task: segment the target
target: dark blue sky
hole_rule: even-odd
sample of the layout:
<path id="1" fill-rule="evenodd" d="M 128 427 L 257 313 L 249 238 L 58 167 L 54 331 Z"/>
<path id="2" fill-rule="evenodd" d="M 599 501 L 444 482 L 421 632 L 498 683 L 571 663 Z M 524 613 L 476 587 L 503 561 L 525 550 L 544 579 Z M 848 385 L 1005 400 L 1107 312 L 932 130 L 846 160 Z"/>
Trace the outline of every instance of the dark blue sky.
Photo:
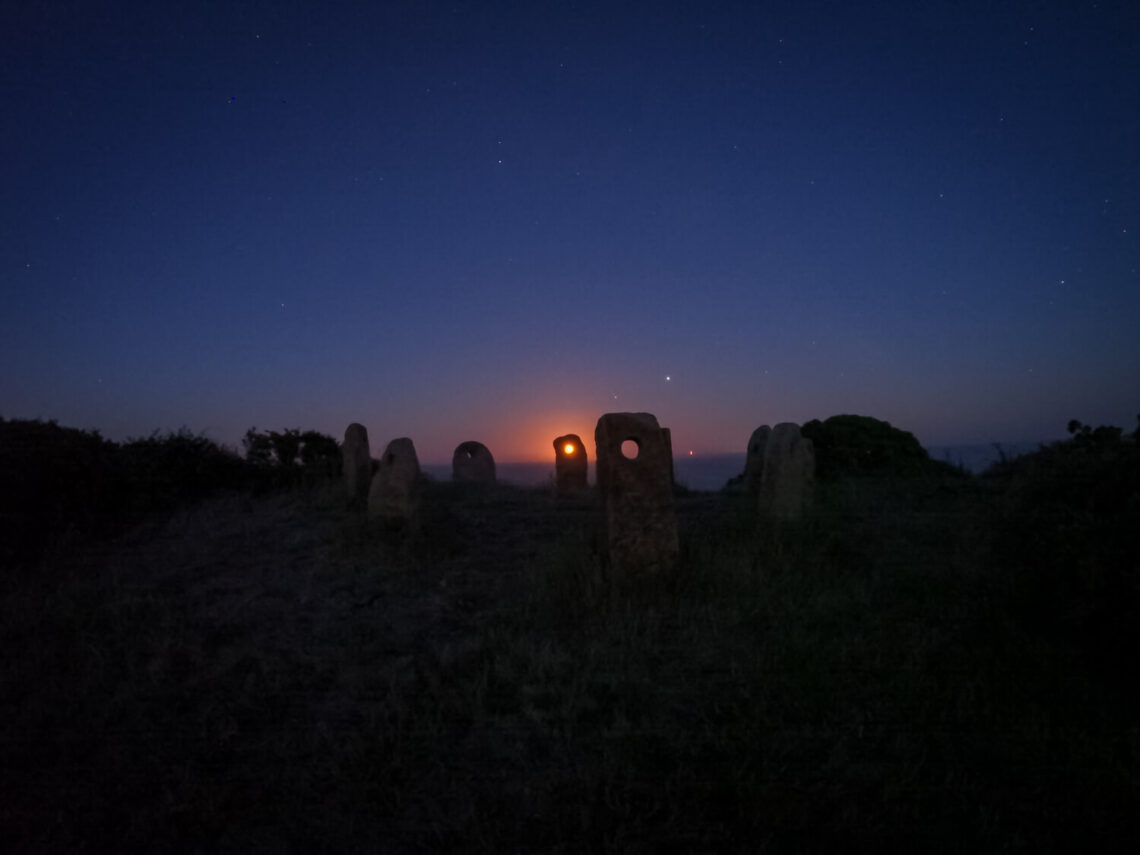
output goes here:
<path id="1" fill-rule="evenodd" d="M 1140 402 L 1140 9 L 1133 3 L 321 3 L 115 4 L 46 2 L 3 11 L 0 278 L 0 416 L 53 418 L 120 439 L 184 425 L 235 445 L 247 427 L 319 429 L 339 437 L 350 420 L 365 423 L 375 446 L 408 434 L 426 461 L 447 460 L 459 441 L 480 439 L 502 460 L 547 459 L 552 437 L 571 431 L 590 437 L 601 412 L 648 409 L 672 429 L 677 452 L 741 451 L 755 426 L 852 412 L 886 419 L 930 444 L 1056 438 L 1070 418 L 1133 427 Z"/>

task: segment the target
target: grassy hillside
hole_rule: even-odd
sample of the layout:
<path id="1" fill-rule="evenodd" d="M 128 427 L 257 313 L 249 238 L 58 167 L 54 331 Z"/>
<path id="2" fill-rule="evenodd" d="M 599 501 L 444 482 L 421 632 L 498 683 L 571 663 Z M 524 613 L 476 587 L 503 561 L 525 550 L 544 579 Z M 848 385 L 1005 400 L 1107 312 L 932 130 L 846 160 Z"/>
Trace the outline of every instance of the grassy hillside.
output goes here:
<path id="1" fill-rule="evenodd" d="M 748 496 L 687 493 L 677 499 L 683 558 L 674 573 L 647 579 L 609 579 L 596 550 L 593 499 L 558 500 L 540 489 L 470 490 L 430 483 L 419 518 L 403 533 L 380 532 L 346 509 L 337 481 L 223 494 L 117 538 L 54 553 L 32 573 L 6 574 L 0 604 L 4 648 L 0 820 L 8 851 L 186 851 L 739 852 L 854 849 L 1096 851 L 1130 848 L 1140 832 L 1140 704 L 1130 659 L 1136 647 L 1140 465 L 1135 444 L 1120 437 L 1082 441 L 1079 429 L 1069 441 L 976 479 L 943 466 L 902 474 L 839 473 L 821 480 L 811 516 L 793 526 L 758 521 Z"/>

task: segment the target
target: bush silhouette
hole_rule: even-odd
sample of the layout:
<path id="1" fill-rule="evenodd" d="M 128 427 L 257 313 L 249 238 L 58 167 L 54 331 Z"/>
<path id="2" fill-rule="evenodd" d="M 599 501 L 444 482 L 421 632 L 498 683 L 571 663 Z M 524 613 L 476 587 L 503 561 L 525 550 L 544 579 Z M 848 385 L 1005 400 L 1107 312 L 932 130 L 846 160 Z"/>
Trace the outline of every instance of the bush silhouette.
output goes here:
<path id="1" fill-rule="evenodd" d="M 0 469 L 5 475 L 0 491 L 0 560 L 17 564 L 33 563 L 49 545 L 70 539 L 113 535 L 146 513 L 168 511 L 226 489 L 242 487 L 247 481 L 248 465 L 236 454 L 185 428 L 173 433 L 130 439 L 122 445 L 103 438 L 98 432 L 61 427 L 53 421 L 0 419 Z"/>
<path id="2" fill-rule="evenodd" d="M 849 475 L 915 475 L 937 468 L 912 433 L 892 427 L 888 422 L 865 416 L 851 415 L 835 415 L 823 421 L 813 419 L 802 426 L 802 434 L 813 442 L 816 457 L 817 475 L 822 479 L 833 479 Z"/>
<path id="3" fill-rule="evenodd" d="M 0 417 L 0 469 L 5 475 L 0 490 L 0 558 L 3 562 L 22 563 L 35 558 L 48 542 L 99 528 L 114 514 L 121 492 L 116 485 L 114 475 L 116 446 L 96 432 L 60 427 L 55 421 L 25 420 L 5 420 Z"/>
<path id="4" fill-rule="evenodd" d="M 218 490 L 240 487 L 245 482 L 246 465 L 236 453 L 222 448 L 204 436 L 196 436 L 185 427 L 161 436 L 157 431 L 147 438 L 132 438 L 120 446 L 117 453 L 118 468 L 126 509 L 140 511 L 150 508 L 166 509 L 205 497 Z"/>
<path id="5" fill-rule="evenodd" d="M 1134 618 L 1140 603 L 1140 447 L 1134 438 L 1124 439 L 1122 429 L 1103 425 L 1094 429 L 1075 420 L 1069 423 L 1070 439 L 1049 444 L 1035 452 L 991 466 L 982 476 L 1001 492 L 1000 517 L 993 548 L 1008 580 L 1022 592 L 1016 600 L 1026 616 L 1044 633 L 1074 636 L 1097 667 L 1124 666 L 1122 659 L 1140 643 L 1140 627 Z"/>
<path id="6" fill-rule="evenodd" d="M 280 432 L 272 430 L 261 432 L 252 426 L 246 433 L 243 439 L 247 462 L 260 474 L 262 483 L 277 486 L 311 485 L 321 480 L 339 475 L 341 467 L 340 446 L 333 437 L 311 430 L 302 432 L 298 429 L 286 429 Z"/>

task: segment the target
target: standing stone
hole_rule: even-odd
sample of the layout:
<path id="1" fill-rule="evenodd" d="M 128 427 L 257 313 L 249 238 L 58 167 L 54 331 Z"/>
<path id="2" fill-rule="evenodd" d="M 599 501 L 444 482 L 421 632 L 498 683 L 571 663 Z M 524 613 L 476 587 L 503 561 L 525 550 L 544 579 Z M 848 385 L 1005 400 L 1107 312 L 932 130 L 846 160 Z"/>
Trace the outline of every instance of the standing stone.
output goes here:
<path id="1" fill-rule="evenodd" d="M 379 462 L 379 467 L 372 479 L 368 497 L 368 515 L 388 525 L 401 525 L 412 517 L 418 503 L 421 472 L 413 441 L 408 438 L 398 438 L 390 442 Z"/>
<path id="2" fill-rule="evenodd" d="M 370 449 L 366 428 L 358 423 L 351 423 L 346 430 L 343 444 L 341 448 L 342 454 L 343 470 L 347 499 L 350 507 L 365 507 L 367 503 L 369 488 L 372 475 Z"/>
<path id="3" fill-rule="evenodd" d="M 660 427 L 655 416 L 647 413 L 610 413 L 602 416 L 596 425 L 597 479 L 603 514 L 604 537 L 611 564 L 621 573 L 651 573 L 669 568 L 675 563 L 679 550 L 673 495 L 671 445 L 669 431 Z M 622 444 L 631 439 L 637 446 L 636 457 L 623 455 Z"/>
<path id="4" fill-rule="evenodd" d="M 452 463 L 453 481 L 458 482 L 494 484 L 496 479 L 494 458 L 488 448 L 480 442 L 468 441 L 460 444 L 455 450 Z"/>
<path id="5" fill-rule="evenodd" d="M 799 426 L 793 423 L 780 423 L 773 428 L 767 442 L 760 485 L 760 512 L 776 519 L 787 521 L 799 519 L 810 500 L 814 484 L 815 463 L 813 443 L 810 439 L 802 437 Z"/>
<path id="6" fill-rule="evenodd" d="M 554 440 L 557 492 L 562 495 L 587 490 L 587 476 L 588 462 L 586 448 L 577 434 L 567 434 Z"/>
<path id="7" fill-rule="evenodd" d="M 747 448 L 745 469 L 743 475 L 743 487 L 751 493 L 757 493 L 760 488 L 767 444 L 772 431 L 768 425 L 763 425 L 755 430 L 751 436 Z"/>

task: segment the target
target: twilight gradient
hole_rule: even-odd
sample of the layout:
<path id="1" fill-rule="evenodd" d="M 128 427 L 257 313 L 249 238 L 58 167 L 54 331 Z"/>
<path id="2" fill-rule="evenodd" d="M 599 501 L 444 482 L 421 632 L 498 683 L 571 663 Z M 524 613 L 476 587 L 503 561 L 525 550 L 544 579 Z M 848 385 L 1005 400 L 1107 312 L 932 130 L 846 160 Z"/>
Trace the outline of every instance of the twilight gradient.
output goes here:
<path id="1" fill-rule="evenodd" d="M 650 410 L 672 431 L 677 454 L 741 451 L 755 426 L 852 412 L 886 419 L 932 444 L 1056 438 L 1070 418 L 1133 427 L 1140 404 L 1140 9 L 1135 3 L 794 3 L 390 3 L 6 4 L 0 58 L 2 227 L 0 248 L 0 416 L 53 418 L 120 438 L 185 426 L 234 445 L 248 427 L 318 429 L 338 437 L 351 420 L 367 425 L 374 447 L 407 434 L 425 462 L 448 460 L 459 441 L 479 439 L 502 461 L 551 460 L 551 439 L 570 432 L 589 438 L 601 412 Z"/>

